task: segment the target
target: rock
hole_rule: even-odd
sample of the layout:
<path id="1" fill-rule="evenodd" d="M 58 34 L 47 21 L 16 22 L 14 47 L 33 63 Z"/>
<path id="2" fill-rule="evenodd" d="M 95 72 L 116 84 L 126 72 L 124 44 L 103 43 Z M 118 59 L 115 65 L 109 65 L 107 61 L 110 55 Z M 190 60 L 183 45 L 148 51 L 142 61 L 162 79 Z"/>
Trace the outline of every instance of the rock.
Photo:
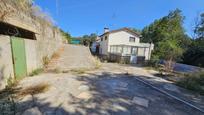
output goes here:
<path id="1" fill-rule="evenodd" d="M 132 102 L 136 104 L 144 107 L 148 107 L 149 103 L 149 100 L 142 98 L 138 97 L 134 97 L 132 101 Z"/>
<path id="2" fill-rule="evenodd" d="M 85 85 L 82 85 L 78 87 L 78 90 L 85 91 L 89 91 L 90 90 L 89 86 Z"/>
<path id="3" fill-rule="evenodd" d="M 29 109 L 25 111 L 22 115 L 43 115 L 37 107 L 36 107 Z"/>
<path id="4" fill-rule="evenodd" d="M 82 99 L 83 99 L 87 100 L 91 98 L 93 96 L 89 93 L 87 92 L 84 92 L 80 93 L 77 97 L 77 98 Z"/>

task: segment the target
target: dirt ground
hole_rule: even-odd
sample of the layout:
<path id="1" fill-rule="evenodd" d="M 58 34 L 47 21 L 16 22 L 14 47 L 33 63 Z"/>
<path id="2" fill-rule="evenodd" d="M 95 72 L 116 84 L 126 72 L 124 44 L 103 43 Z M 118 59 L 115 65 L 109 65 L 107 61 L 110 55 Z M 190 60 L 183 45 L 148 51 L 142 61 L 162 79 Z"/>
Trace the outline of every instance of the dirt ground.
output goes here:
<path id="1" fill-rule="evenodd" d="M 187 101 L 191 101 L 191 103 L 203 109 L 204 107 L 204 98 L 201 96 L 192 94 L 174 85 L 170 82 L 160 78 L 155 77 L 154 75 L 156 72 L 139 67 L 128 65 L 123 65 L 111 63 L 103 63 L 99 69 L 80 70 L 82 69 L 77 70 L 75 64 L 75 71 L 57 72 L 58 73 L 52 72 L 42 73 L 36 76 L 26 78 L 21 81 L 17 87 L 17 88 L 26 90 L 25 91 L 22 96 L 16 100 L 15 109 L 15 114 L 20 115 L 138 115 L 202 115 L 203 113 L 175 99 L 170 97 L 137 80 L 142 79 L 168 93 L 173 94 Z M 66 62 L 67 58 L 71 59 L 66 52 L 66 47 L 64 52 L 61 56 L 59 63 Z M 36 86 L 42 86 L 44 85 L 48 87 L 44 90 L 37 92 L 41 88 Z M 66 63 L 64 63 L 62 69 L 66 67 Z M 26 93 L 27 89 L 31 93 Z M 70 65 L 71 61 L 69 61 L 68 65 Z M 35 88 L 34 91 L 30 89 Z M 59 66 L 60 64 L 55 64 Z"/>
<path id="2" fill-rule="evenodd" d="M 28 95 L 21 99 L 18 103 L 18 114 L 29 115 L 33 115 L 30 113 L 35 113 L 41 115 L 45 114 L 46 115 L 99 115 L 103 114 L 106 115 L 133 115 L 137 114 L 144 115 L 199 115 L 203 114 L 197 110 L 163 94 L 140 82 L 136 78 L 143 76 L 152 76 L 145 70 L 137 67 L 127 66 L 123 66 L 116 64 L 103 63 L 101 68 L 97 70 L 88 71 L 81 73 L 57 73 L 59 74 L 51 73 L 47 73 L 25 79 L 21 81 L 19 86 L 27 87 L 34 86 L 42 84 L 49 84 L 50 86 L 49 90 L 43 93 L 34 95 Z M 179 89 L 172 87 L 166 87 L 175 91 L 179 91 Z"/>

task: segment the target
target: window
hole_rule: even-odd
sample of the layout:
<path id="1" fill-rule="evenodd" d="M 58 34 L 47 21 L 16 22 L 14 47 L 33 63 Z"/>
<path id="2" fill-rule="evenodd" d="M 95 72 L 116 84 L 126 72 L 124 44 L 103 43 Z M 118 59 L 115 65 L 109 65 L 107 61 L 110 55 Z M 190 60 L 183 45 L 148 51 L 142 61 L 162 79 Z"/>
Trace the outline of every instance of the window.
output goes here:
<path id="1" fill-rule="evenodd" d="M 133 47 L 132 49 L 132 53 L 133 55 L 137 55 L 138 53 L 138 48 Z"/>
<path id="2" fill-rule="evenodd" d="M 129 40 L 129 42 L 135 42 L 135 37 L 130 37 Z"/>
<path id="3" fill-rule="evenodd" d="M 101 41 L 103 41 L 103 37 L 102 36 Z"/>
<path id="4" fill-rule="evenodd" d="M 138 56 L 145 56 L 145 48 L 138 48 Z"/>
<path id="5" fill-rule="evenodd" d="M 107 40 L 107 38 L 109 37 L 105 36 L 105 40 Z"/>
<path id="6" fill-rule="evenodd" d="M 36 38 L 35 33 L 28 30 L 27 30 L 17 27 L 16 26 L 1 22 L 0 23 L 0 34 L 5 35 L 13 36 L 17 37 L 21 37 L 22 38 L 36 40 Z"/>

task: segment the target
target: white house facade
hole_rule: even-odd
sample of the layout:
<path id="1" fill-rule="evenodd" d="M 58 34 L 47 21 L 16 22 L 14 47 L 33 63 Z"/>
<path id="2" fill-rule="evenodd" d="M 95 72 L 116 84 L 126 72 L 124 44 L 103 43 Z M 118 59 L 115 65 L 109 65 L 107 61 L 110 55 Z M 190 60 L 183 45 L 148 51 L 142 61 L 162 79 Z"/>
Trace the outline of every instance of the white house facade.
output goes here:
<path id="1" fill-rule="evenodd" d="M 104 29 L 104 35 L 103 33 L 100 37 L 100 42 L 99 40 L 100 45 L 99 54 L 102 55 L 107 55 L 107 56 L 111 54 L 117 54 L 123 56 L 130 56 L 134 55 L 139 57 L 144 57 L 145 60 L 150 60 L 152 49 L 153 51 L 154 45 L 150 43 L 140 43 L 140 39 L 141 35 L 135 32 L 128 28 L 124 28 L 116 30 L 109 31 L 109 29 L 107 28 Z"/>

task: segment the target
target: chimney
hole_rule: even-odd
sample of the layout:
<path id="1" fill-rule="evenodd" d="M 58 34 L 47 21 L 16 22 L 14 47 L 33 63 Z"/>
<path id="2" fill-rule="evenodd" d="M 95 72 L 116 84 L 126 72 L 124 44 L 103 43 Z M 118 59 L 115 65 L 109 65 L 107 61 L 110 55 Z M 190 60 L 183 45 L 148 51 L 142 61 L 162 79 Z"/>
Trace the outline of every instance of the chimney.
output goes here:
<path id="1" fill-rule="evenodd" d="M 104 33 L 105 33 L 109 32 L 109 28 L 104 28 Z"/>

